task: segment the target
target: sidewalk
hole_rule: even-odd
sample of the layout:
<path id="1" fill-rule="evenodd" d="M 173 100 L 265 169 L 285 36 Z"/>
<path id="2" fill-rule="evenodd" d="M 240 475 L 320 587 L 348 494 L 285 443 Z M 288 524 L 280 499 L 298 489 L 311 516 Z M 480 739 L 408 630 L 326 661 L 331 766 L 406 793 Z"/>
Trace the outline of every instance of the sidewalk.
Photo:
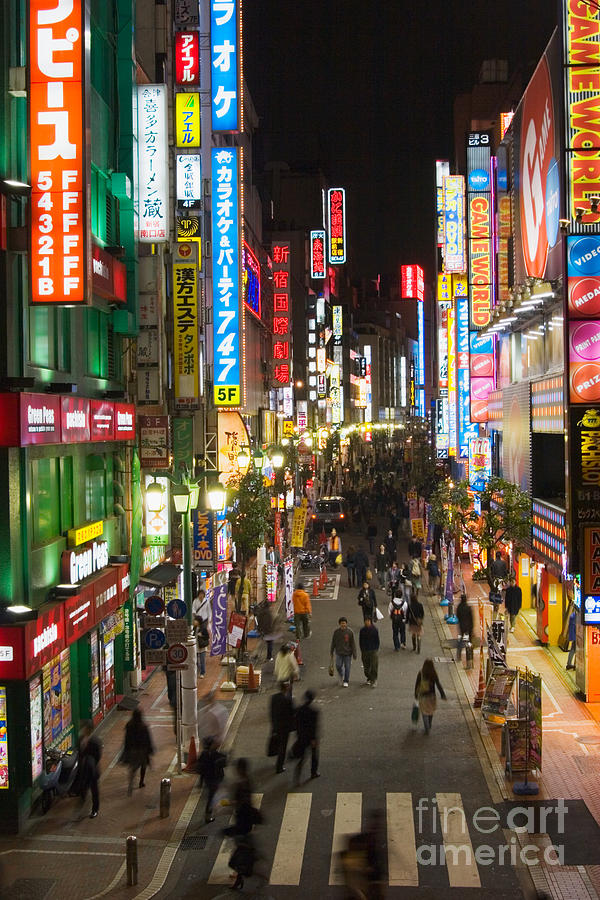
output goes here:
<path id="1" fill-rule="evenodd" d="M 512 791 L 512 781 L 504 776 L 504 761 L 500 760 L 501 728 L 482 724 L 479 710 L 472 710 L 489 754 L 494 775 L 504 799 L 523 803 L 562 798 L 569 800 L 583 800 L 596 823 L 600 825 L 600 746 L 599 704 L 586 704 L 577 699 L 574 679 L 564 669 L 567 655 L 542 646 L 524 616 L 519 615 L 514 633 L 508 635 L 507 662 L 510 667 L 528 667 L 542 676 L 543 694 L 543 741 L 542 772 L 536 780 L 539 785 L 539 794 L 533 798 L 517 798 Z M 600 865 L 575 866 L 539 866 L 533 870 L 536 887 L 554 898 L 584 898 L 600 896 Z M 492 620 L 492 608 L 481 585 L 471 580 L 469 567 L 462 567 L 468 597 L 473 606 L 476 638 L 473 643 L 478 648 L 480 639 L 477 601 L 484 598 L 487 624 Z M 479 686 L 479 648 L 474 653 L 474 669 L 464 670 L 464 660 L 455 667 L 464 685 L 471 704 Z M 431 596 L 428 604 L 442 631 L 454 647 L 459 627 L 446 624 L 443 617 L 444 611 Z M 589 835 L 583 829 L 580 835 L 584 854 Z"/>

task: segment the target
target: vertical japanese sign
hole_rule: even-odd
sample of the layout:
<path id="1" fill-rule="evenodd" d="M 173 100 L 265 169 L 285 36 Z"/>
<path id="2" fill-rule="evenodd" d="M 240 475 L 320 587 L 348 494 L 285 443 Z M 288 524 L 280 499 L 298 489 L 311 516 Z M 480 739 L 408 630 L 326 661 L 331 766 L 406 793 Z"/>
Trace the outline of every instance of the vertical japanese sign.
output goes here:
<path id="1" fill-rule="evenodd" d="M 214 402 L 216 406 L 239 406 L 241 402 L 240 315 L 240 225 L 239 202 L 239 172 L 238 149 L 234 147 L 211 149 L 212 177 L 213 290 Z M 228 6 L 213 0 L 211 7 Z"/>
<path id="2" fill-rule="evenodd" d="M 31 248 L 30 259 L 31 303 L 81 304 L 89 301 L 90 260 L 87 251 L 90 239 L 87 193 L 89 182 L 89 160 L 85 108 L 87 66 L 85 56 L 89 33 L 85 2 L 78 0 L 58 3 L 52 10 L 48 8 L 47 0 L 29 0 L 29 139 L 31 186 Z"/>
<path id="3" fill-rule="evenodd" d="M 9 789 L 8 749 L 8 732 L 6 687 L 0 687 L 0 789 Z"/>
<path id="4" fill-rule="evenodd" d="M 272 245 L 273 277 L 273 365 L 274 381 L 278 387 L 286 386 L 291 381 L 291 353 L 290 282 L 291 267 L 290 246 L 287 242 L 277 242 Z"/>
<path id="5" fill-rule="evenodd" d="M 197 31 L 191 32 L 178 32 L 175 36 L 175 80 L 177 85 L 187 86 L 199 84 L 199 35 Z"/>
<path id="6" fill-rule="evenodd" d="M 240 92 L 238 28 L 238 0 L 211 0 L 211 22 L 210 33 L 211 55 L 211 107 L 213 132 L 236 132 L 240 130 L 239 121 Z"/>
<path id="7" fill-rule="evenodd" d="M 209 568 L 213 565 L 214 559 L 214 547 L 213 516 L 211 512 L 198 510 L 192 511 L 193 533 L 193 552 L 194 562 L 201 565 Z"/>
<path id="8" fill-rule="evenodd" d="M 208 598 L 212 608 L 212 626 L 210 656 L 221 655 L 225 654 L 226 650 L 227 636 L 227 575 L 219 573 L 214 579 L 215 583 L 220 581 L 224 583 L 217 583 L 211 588 L 212 596 Z"/>
<path id="9" fill-rule="evenodd" d="M 417 383 L 422 387 L 425 383 L 425 333 L 424 310 L 424 302 L 418 299 L 417 304 L 418 345 Z"/>
<path id="10" fill-rule="evenodd" d="M 140 241 L 146 243 L 164 242 L 168 240 L 168 186 L 166 85 L 138 85 L 138 152 L 139 160 L 138 171 Z"/>
<path id="11" fill-rule="evenodd" d="M 326 277 L 325 245 L 326 235 L 323 229 L 310 231 L 310 247 L 311 279 L 322 279 Z"/>
<path id="12" fill-rule="evenodd" d="M 447 310 L 448 357 L 448 411 L 449 433 L 449 446 L 448 444 L 449 455 L 456 455 L 457 408 L 457 379 L 456 356 L 456 313 L 454 305 Z"/>
<path id="13" fill-rule="evenodd" d="M 440 396 L 447 396 L 448 382 L 448 347 L 447 324 L 447 309 L 440 304 L 438 308 L 439 323 L 438 328 L 438 385 Z"/>
<path id="14" fill-rule="evenodd" d="M 201 109 L 199 93 L 176 93 L 175 98 L 175 135 L 177 147 L 192 147 L 196 148 L 201 146 Z"/>
<path id="15" fill-rule="evenodd" d="M 469 306 L 468 297 L 466 293 L 456 296 L 456 329 L 457 351 L 457 387 L 458 409 L 458 442 L 460 458 L 468 458 L 469 448 L 469 439 L 476 434 L 476 426 L 471 425 L 470 412 L 470 384 L 469 361 Z"/>
<path id="16" fill-rule="evenodd" d="M 422 267 L 415 264 L 401 266 L 401 299 L 416 299 L 420 301 L 424 301 L 424 275 Z"/>
<path id="17" fill-rule="evenodd" d="M 173 280 L 173 327 L 174 331 L 173 358 L 175 390 L 175 407 L 179 409 L 197 408 L 199 401 L 199 360 L 198 329 L 199 325 L 197 248 L 195 244 L 179 242 L 174 245 Z"/>
<path id="18" fill-rule="evenodd" d="M 293 594 L 293 560 L 290 558 L 285 560 L 284 565 L 285 591 L 285 598 L 286 616 L 287 620 L 292 620 L 294 615 L 294 611 L 292 598 Z"/>
<path id="19" fill-rule="evenodd" d="M 437 224 L 436 231 L 436 242 L 439 247 L 443 246 L 444 242 L 444 210 L 443 181 L 444 177 L 449 176 L 450 172 L 449 161 L 445 160 L 436 160 L 436 220 Z"/>
<path id="20" fill-rule="evenodd" d="M 199 154 L 178 154 L 176 157 L 176 197 L 182 207 L 190 207 L 199 202 L 202 198 L 201 159 Z"/>
<path id="21" fill-rule="evenodd" d="M 491 311 L 494 304 L 494 281 L 492 245 L 492 232 L 493 222 L 490 135 L 486 132 L 469 132 L 467 140 L 467 185 L 468 225 L 470 314 L 471 328 L 476 331 L 484 328 L 490 323 Z"/>
<path id="22" fill-rule="evenodd" d="M 140 464 L 142 468 L 166 468 L 169 464 L 169 416 L 138 416 L 138 423 L 140 451 Z"/>
<path id="23" fill-rule="evenodd" d="M 446 273 L 464 273 L 466 269 L 464 230 L 465 232 L 464 200 L 465 188 L 463 176 L 444 176 L 443 181 L 444 227 L 444 266 Z"/>
<path id="24" fill-rule="evenodd" d="M 328 201 L 327 205 L 328 221 L 328 238 L 329 242 L 328 259 L 331 264 L 341 264 L 346 262 L 346 221 L 345 198 L 345 189 L 341 188 L 328 189 Z"/>

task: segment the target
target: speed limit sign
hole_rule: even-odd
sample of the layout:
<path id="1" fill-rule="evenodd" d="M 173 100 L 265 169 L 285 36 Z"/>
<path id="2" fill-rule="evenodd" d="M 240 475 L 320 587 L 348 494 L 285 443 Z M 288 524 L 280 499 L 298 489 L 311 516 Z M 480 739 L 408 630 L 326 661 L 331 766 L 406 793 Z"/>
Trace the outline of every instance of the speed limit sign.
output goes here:
<path id="1" fill-rule="evenodd" d="M 184 668 L 188 655 L 187 649 L 182 643 L 177 643 L 169 646 L 166 653 L 167 663 L 169 667 L 180 668 Z"/>

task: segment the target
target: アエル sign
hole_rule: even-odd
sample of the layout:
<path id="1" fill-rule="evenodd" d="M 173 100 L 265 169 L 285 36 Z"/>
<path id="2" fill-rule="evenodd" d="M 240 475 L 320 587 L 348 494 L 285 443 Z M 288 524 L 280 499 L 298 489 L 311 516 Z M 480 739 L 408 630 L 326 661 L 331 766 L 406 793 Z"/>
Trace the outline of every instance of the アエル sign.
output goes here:
<path id="1" fill-rule="evenodd" d="M 88 5 L 81 0 L 69 0 L 49 8 L 46 0 L 32 0 L 29 4 L 29 87 L 28 91 L 31 192 L 30 212 L 31 220 L 30 278 L 32 303 L 80 304 L 89 302 L 90 266 L 87 251 L 90 237 L 85 185 L 89 183 L 89 153 L 84 106 L 86 94 L 84 56 L 89 37 Z"/>
<path id="2" fill-rule="evenodd" d="M 328 189 L 327 213 L 329 250 L 328 254 L 329 264 L 341 264 L 346 262 L 346 221 L 345 198 L 345 189 L 341 188 Z"/>
<path id="3" fill-rule="evenodd" d="M 319 229 L 310 231 L 310 243 L 311 279 L 322 279 L 326 277 L 325 245 L 326 239 L 326 235 L 324 229 Z"/>
<path id="4" fill-rule="evenodd" d="M 201 129 L 200 94 L 196 92 L 192 93 L 185 92 L 175 94 L 175 135 L 177 147 L 201 147 Z"/>
<path id="5" fill-rule="evenodd" d="M 189 32 L 178 32 L 175 36 L 175 76 L 176 84 L 184 86 L 195 85 L 199 85 L 199 34 L 195 31 Z"/>
<path id="6" fill-rule="evenodd" d="M 412 265 L 401 265 L 401 299 L 415 299 L 420 301 L 424 301 L 424 276 L 422 267 L 414 264 Z"/>
<path id="7" fill-rule="evenodd" d="M 240 82 L 240 58 L 238 35 L 238 20 L 239 10 L 237 0 L 211 0 L 210 7 L 211 12 L 210 25 L 211 95 L 212 132 L 237 132 L 239 128 Z"/>

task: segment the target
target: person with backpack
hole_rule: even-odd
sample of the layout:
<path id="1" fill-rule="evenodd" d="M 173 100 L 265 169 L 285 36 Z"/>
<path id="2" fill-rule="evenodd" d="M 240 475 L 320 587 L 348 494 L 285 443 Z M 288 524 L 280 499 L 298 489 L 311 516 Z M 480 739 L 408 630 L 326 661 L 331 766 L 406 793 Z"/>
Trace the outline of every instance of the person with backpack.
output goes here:
<path id="1" fill-rule="evenodd" d="M 433 661 L 429 658 L 424 661 L 423 667 L 417 676 L 414 692 L 414 696 L 418 703 L 423 720 L 425 734 L 429 734 L 431 728 L 433 716 L 436 708 L 436 687 L 442 699 L 446 701 L 446 696 L 438 677 Z"/>
<path id="2" fill-rule="evenodd" d="M 411 635 L 413 652 L 421 653 L 421 643 L 423 632 L 424 608 L 418 599 L 415 593 L 413 592 L 408 608 L 408 617 L 409 631 Z"/>
<path id="3" fill-rule="evenodd" d="M 203 740 L 203 749 L 197 761 L 197 771 L 200 777 L 200 786 L 207 787 L 207 800 L 205 810 L 205 822 L 209 823 L 215 820 L 213 813 L 213 803 L 215 795 L 224 778 L 227 758 L 224 753 L 220 752 L 214 739 L 206 736 Z"/>
<path id="4" fill-rule="evenodd" d="M 427 568 L 429 584 L 429 593 L 434 594 L 439 591 L 440 585 L 440 572 L 438 563 L 435 554 L 432 553 L 427 563 Z"/>
<path id="5" fill-rule="evenodd" d="M 401 648 L 406 650 L 406 626 L 408 614 L 408 601 L 402 596 L 395 596 L 391 601 L 388 608 L 388 612 L 392 625 L 394 650 L 397 651 Z"/>
<path id="6" fill-rule="evenodd" d="M 421 580 L 422 578 L 421 564 L 418 558 L 414 556 L 408 564 L 409 577 L 417 596 L 422 584 Z"/>
<path id="7" fill-rule="evenodd" d="M 364 621 L 366 621 L 368 617 L 371 621 L 376 621 L 376 614 L 377 604 L 375 592 L 370 586 L 366 580 L 364 580 L 363 585 L 358 597 L 358 605 L 362 607 Z"/>

